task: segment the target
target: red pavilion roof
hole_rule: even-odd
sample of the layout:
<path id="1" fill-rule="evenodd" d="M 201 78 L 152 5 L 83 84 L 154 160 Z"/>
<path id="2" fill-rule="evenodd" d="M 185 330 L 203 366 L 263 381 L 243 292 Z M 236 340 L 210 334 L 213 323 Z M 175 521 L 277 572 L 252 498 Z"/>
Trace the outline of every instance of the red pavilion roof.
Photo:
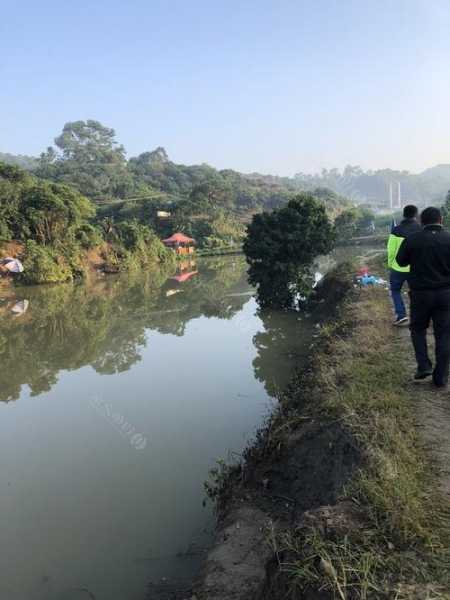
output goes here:
<path id="1" fill-rule="evenodd" d="M 164 243 L 193 243 L 196 241 L 195 240 L 179 232 L 177 232 L 168 238 L 163 240 Z"/>

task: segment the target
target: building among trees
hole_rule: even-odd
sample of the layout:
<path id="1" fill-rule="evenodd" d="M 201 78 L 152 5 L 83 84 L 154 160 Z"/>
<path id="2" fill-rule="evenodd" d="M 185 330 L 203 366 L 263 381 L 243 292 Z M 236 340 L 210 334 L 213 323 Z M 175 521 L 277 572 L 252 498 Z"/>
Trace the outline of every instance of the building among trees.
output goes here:
<path id="1" fill-rule="evenodd" d="M 174 250 L 177 255 L 188 255 L 194 253 L 194 248 L 195 240 L 179 232 L 178 232 L 167 238 L 163 240 L 164 245 Z"/>

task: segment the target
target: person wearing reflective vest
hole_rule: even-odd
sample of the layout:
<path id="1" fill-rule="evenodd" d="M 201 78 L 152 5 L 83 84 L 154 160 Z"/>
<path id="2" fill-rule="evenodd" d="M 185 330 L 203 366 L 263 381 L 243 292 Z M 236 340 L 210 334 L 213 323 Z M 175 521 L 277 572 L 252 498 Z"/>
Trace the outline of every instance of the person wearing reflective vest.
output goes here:
<path id="1" fill-rule="evenodd" d="M 408 322 L 405 305 L 401 293 L 402 288 L 405 282 L 409 281 L 410 271 L 410 266 L 400 266 L 396 259 L 400 247 L 404 239 L 415 233 L 421 231 L 421 227 L 417 221 L 418 213 L 417 207 L 413 205 L 406 205 L 403 210 L 403 219 L 400 224 L 393 227 L 387 243 L 388 262 L 388 266 L 390 270 L 390 289 L 396 317 L 393 325 L 406 325 Z"/>

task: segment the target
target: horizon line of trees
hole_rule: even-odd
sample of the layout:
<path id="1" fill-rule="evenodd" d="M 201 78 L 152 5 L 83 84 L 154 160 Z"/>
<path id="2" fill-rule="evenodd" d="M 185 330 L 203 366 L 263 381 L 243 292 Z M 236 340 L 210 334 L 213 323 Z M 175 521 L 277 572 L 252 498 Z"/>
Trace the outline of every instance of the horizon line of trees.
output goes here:
<path id="1" fill-rule="evenodd" d="M 40 158 L 0 153 L 0 160 L 29 170 L 41 177 L 71 184 L 95 202 L 105 202 L 130 198 L 154 198 L 159 192 L 159 202 L 173 202 L 197 193 L 196 187 L 207 184 L 216 192 L 216 204 L 223 203 L 223 207 L 237 210 L 270 209 L 286 204 L 293 194 L 303 191 L 312 191 L 317 188 L 325 188 L 358 204 L 387 205 L 390 183 L 401 182 L 403 194 L 411 203 L 422 204 L 442 199 L 450 187 L 450 164 L 438 165 L 419 173 L 387 168 L 363 170 L 359 165 L 348 165 L 342 169 L 323 169 L 318 173 L 310 174 L 299 172 L 292 177 L 285 177 L 255 173 L 245 174 L 229 169 L 218 170 L 206 164 L 188 166 L 172 162 L 163 146 L 127 159 L 125 147 L 117 141 L 115 130 L 94 119 L 67 122 L 60 133 L 55 137 L 54 144 L 41 153 Z"/>
<path id="2" fill-rule="evenodd" d="M 284 206 L 298 193 L 299 185 L 293 179 L 268 176 L 244 175 L 229 169 L 219 171 L 206 164 L 189 166 L 176 164 L 170 160 L 164 148 L 160 147 L 127 160 L 124 147 L 117 141 L 115 131 L 94 120 L 67 122 L 61 133 L 55 139 L 55 143 L 39 156 L 31 171 L 38 178 L 70 186 L 97 205 L 97 221 L 108 219 L 112 224 L 133 220 L 151 227 L 162 239 L 177 229 L 196 239 L 201 247 L 214 249 L 222 247 L 241 245 L 245 236 L 245 225 L 254 213 L 264 210 L 271 210 Z M 315 193 L 333 214 L 347 204 L 345 198 L 325 188 L 318 188 Z M 163 221 L 157 217 L 158 210 L 170 212 L 171 218 Z"/>
<path id="3" fill-rule="evenodd" d="M 127 159 L 125 149 L 117 140 L 115 131 L 96 120 L 66 122 L 61 133 L 55 138 L 53 146 L 49 146 L 38 158 L 0 154 L 0 158 L 9 163 L 13 162 L 43 178 L 73 185 L 83 194 L 95 202 L 103 202 L 133 198 L 151 198 L 158 195 L 158 202 L 171 202 L 190 199 L 195 203 L 199 196 L 213 198 L 216 204 L 228 208 L 248 210 L 254 208 L 275 208 L 286 203 L 301 187 L 295 178 L 255 174 L 246 175 L 230 169 L 218 170 L 206 164 L 188 166 L 174 163 L 169 158 L 165 149 L 161 146 Z M 332 201 L 339 203 L 339 198 L 331 198 Z"/>

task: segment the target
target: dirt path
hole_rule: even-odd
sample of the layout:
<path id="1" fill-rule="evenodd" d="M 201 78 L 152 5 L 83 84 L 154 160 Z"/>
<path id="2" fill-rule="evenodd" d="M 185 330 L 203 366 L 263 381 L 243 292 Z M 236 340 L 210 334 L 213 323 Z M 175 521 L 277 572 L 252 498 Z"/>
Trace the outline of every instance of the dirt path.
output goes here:
<path id="1" fill-rule="evenodd" d="M 442 469 L 442 487 L 444 492 L 450 496 L 450 388 L 444 391 L 439 390 L 433 386 L 432 381 L 429 379 L 419 383 L 410 382 L 409 386 L 412 397 L 416 404 L 418 420 L 423 435 L 426 442 L 431 445 Z M 408 354 L 408 361 L 411 366 L 411 378 L 416 367 L 408 328 L 401 328 L 399 332 L 399 339 L 403 348 Z M 434 351 L 434 343 L 431 331 L 428 337 L 431 358 Z"/>

